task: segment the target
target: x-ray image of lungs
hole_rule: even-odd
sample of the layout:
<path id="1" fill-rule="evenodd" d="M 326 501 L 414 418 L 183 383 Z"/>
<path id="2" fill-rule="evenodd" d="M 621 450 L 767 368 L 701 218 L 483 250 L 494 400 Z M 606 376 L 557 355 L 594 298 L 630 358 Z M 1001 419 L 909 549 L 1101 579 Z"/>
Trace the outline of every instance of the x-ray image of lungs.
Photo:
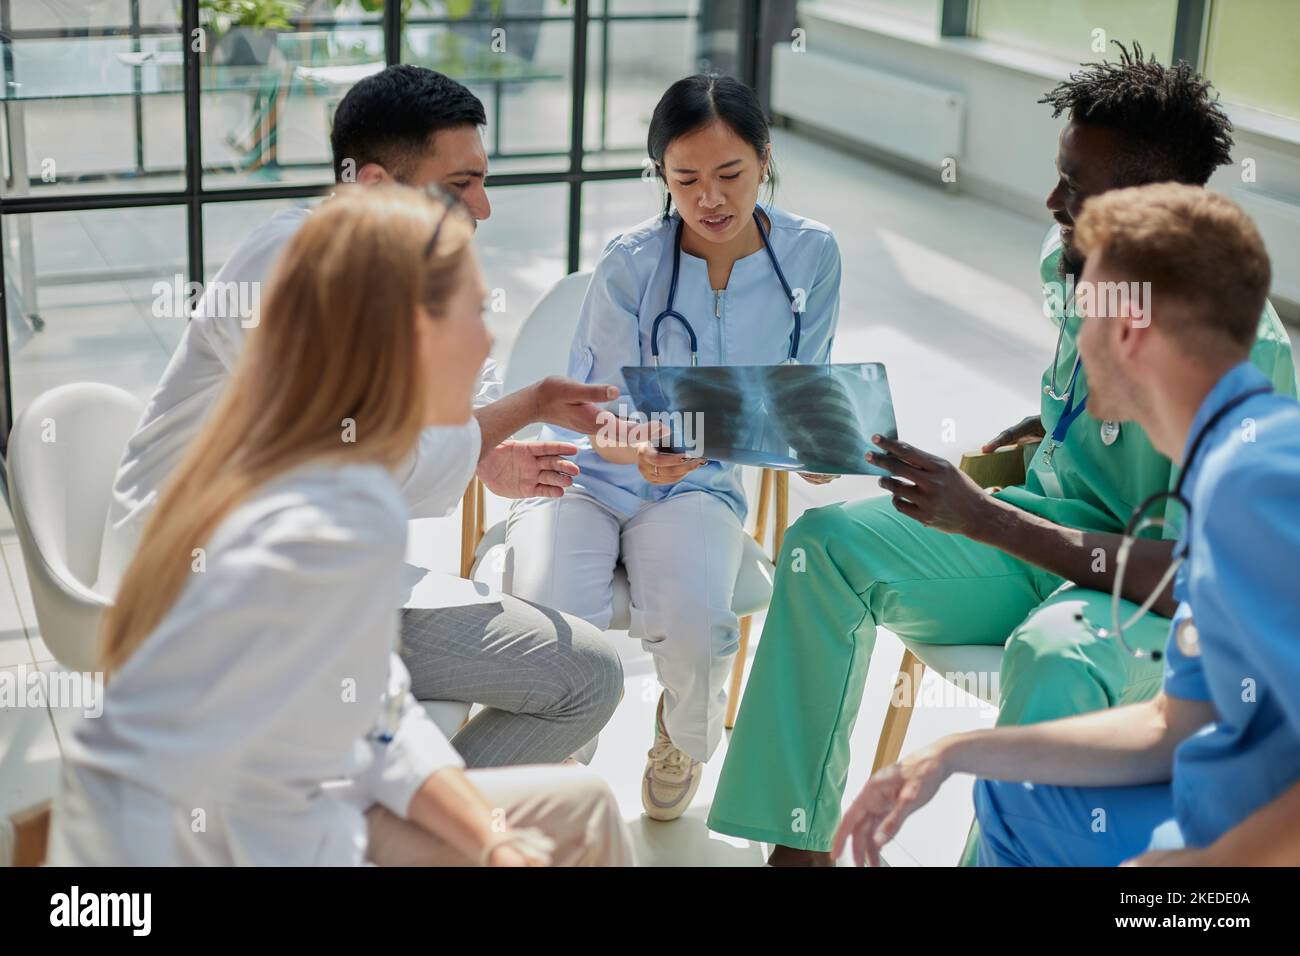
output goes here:
<path id="1" fill-rule="evenodd" d="M 801 463 L 799 470 L 832 474 L 854 473 L 883 474 L 887 473 L 865 461 L 865 455 L 876 447 L 869 440 L 874 433 L 896 438 L 894 411 L 884 367 L 877 364 L 858 365 L 776 366 L 768 369 L 767 384 L 768 417 L 790 449 L 790 455 Z"/>
<path id="2" fill-rule="evenodd" d="M 753 383 L 752 368 L 736 366 L 709 366 L 692 369 L 693 374 L 671 376 L 666 387 L 670 408 L 692 416 L 702 425 L 706 445 L 712 433 L 722 436 L 734 436 L 745 447 L 743 437 L 751 431 L 759 416 L 761 398 Z M 686 371 L 685 366 L 671 370 L 675 372 Z"/>
<path id="3" fill-rule="evenodd" d="M 893 409 L 885 368 L 878 364 L 795 366 L 626 367 L 622 370 L 633 404 L 641 414 L 693 426 L 697 444 L 690 451 L 715 460 L 773 468 L 828 473 L 883 474 L 865 461 L 871 434 L 897 435 Z"/>
<path id="4" fill-rule="evenodd" d="M 624 373 L 635 409 L 672 430 L 672 439 L 661 443 L 675 450 L 722 460 L 732 447 L 756 447 L 762 428 L 762 382 L 755 375 L 762 367 L 730 366 L 673 366 L 654 368 L 625 368 Z"/>

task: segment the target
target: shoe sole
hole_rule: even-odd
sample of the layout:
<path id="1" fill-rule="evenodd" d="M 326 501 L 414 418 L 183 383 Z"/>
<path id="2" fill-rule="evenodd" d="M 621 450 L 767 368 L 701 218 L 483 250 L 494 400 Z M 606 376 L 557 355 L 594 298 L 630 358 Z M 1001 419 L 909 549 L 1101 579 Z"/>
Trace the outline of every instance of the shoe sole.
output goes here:
<path id="1" fill-rule="evenodd" d="M 643 809 L 647 816 L 659 822 L 670 822 L 680 818 L 689 807 L 699 787 L 702 777 L 702 772 L 695 774 L 691 785 L 678 801 L 666 807 L 656 805 L 651 798 L 651 783 L 647 772 L 643 777 L 642 797 Z"/>

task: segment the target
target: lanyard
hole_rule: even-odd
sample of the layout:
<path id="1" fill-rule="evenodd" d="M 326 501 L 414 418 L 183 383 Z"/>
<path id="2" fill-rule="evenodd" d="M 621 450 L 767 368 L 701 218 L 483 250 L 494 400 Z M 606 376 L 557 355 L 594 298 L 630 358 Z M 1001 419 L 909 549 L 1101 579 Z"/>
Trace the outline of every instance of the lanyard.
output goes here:
<path id="1" fill-rule="evenodd" d="M 1069 429 L 1077 418 L 1085 411 L 1087 400 L 1085 395 L 1076 406 L 1075 401 L 1077 394 L 1076 385 L 1081 365 L 1081 359 L 1077 356 L 1067 388 L 1067 399 L 1061 415 L 1043 452 L 1043 464 L 1051 465 L 1056 449 L 1063 444 Z"/>

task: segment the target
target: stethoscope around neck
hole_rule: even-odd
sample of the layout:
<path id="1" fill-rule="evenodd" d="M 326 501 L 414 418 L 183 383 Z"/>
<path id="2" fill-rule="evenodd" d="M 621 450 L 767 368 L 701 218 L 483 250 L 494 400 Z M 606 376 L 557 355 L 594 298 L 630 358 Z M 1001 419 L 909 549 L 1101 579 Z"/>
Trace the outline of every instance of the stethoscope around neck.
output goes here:
<path id="1" fill-rule="evenodd" d="M 1081 610 L 1073 616 L 1099 638 L 1115 638 L 1122 648 L 1136 659 L 1149 659 L 1156 663 L 1164 656 L 1160 650 L 1148 651 L 1130 646 L 1123 633 L 1148 612 L 1190 555 L 1190 538 L 1191 504 L 1182 492 L 1184 482 L 1207 435 L 1229 412 L 1255 396 L 1272 392 L 1271 385 L 1245 391 L 1223 404 L 1195 435 L 1173 491 L 1154 492 L 1135 508 L 1125 527 L 1116 558 L 1116 575 L 1113 583 L 1111 606 L 1111 629 L 1101 628 L 1089 622 Z M 1127 620 L 1122 620 L 1120 604 L 1124 578 L 1130 554 L 1139 536 L 1147 529 L 1166 525 L 1164 517 L 1151 517 L 1147 515 L 1157 503 L 1178 502 L 1184 514 L 1183 545 L 1174 552 L 1171 562 L 1148 597 Z M 1199 641 L 1193 621 L 1189 618 L 1181 622 L 1175 631 L 1175 641 L 1186 656 L 1199 655 Z"/>
<path id="2" fill-rule="evenodd" d="M 686 331 L 690 342 L 691 366 L 698 366 L 698 342 L 695 330 L 687 318 L 674 308 L 680 269 L 684 221 L 679 217 L 675 232 L 673 262 L 670 282 L 665 309 L 656 316 L 652 325 L 650 342 L 653 361 L 656 367 L 660 366 L 659 355 L 658 334 L 661 323 L 668 318 L 676 319 Z M 752 214 L 762 240 L 763 246 L 792 309 L 793 323 L 787 362 L 796 362 L 801 331 L 801 311 L 797 308 L 794 294 L 782 270 L 756 206 Z"/>

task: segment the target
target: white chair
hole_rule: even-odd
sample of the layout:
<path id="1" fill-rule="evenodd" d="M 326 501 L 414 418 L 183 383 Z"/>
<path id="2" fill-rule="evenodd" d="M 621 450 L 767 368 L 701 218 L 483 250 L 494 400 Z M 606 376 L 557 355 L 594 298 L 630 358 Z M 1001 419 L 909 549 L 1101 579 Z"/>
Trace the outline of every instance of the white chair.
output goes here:
<path id="1" fill-rule="evenodd" d="M 29 580 L 38 623 L 44 641 L 61 664 L 73 671 L 94 670 L 99 619 L 112 597 L 95 591 L 103 536 L 113 481 L 126 443 L 140 419 L 143 403 L 123 390 L 99 383 L 75 383 L 54 388 L 36 397 L 19 416 L 10 435 L 7 464 L 10 504 Z"/>
<path id="2" fill-rule="evenodd" d="M 455 735 L 468 719 L 472 704 L 455 701 L 421 701 L 419 702 L 433 722 L 449 739 Z"/>
<path id="3" fill-rule="evenodd" d="M 121 389 L 98 383 L 76 383 L 55 388 L 37 397 L 19 416 L 11 433 L 7 463 L 10 501 L 42 637 L 60 663 L 72 671 L 95 670 L 98 621 L 114 596 L 96 591 L 103 536 L 113 482 L 126 444 L 141 418 L 143 403 Z M 436 724 L 450 737 L 465 721 L 470 705 L 458 702 L 421 702 Z"/>
<path id="4" fill-rule="evenodd" d="M 898 761 L 922 680 L 927 667 L 941 677 L 968 691 L 995 708 L 999 705 L 998 682 L 1004 649 L 1002 645 L 944 645 L 915 642 L 904 639 L 904 652 L 873 762 L 872 773 Z"/>
<path id="5" fill-rule="evenodd" d="M 524 323 L 508 357 L 503 385 L 508 394 L 567 368 L 569 350 L 592 273 L 587 271 L 567 275 L 541 297 Z M 725 726 L 733 727 L 738 704 L 753 615 L 767 607 L 771 597 L 774 577 L 773 559 L 764 550 L 770 497 L 775 503 L 772 555 L 779 554 L 788 514 L 788 473 L 763 469 L 760 482 L 754 534 L 745 536 L 745 548 L 731 608 L 741 619 L 740 643 L 732 673 Z M 511 558 L 505 546 L 505 521 L 485 530 L 484 488 L 476 479 L 470 483 L 462 503 L 461 575 L 510 594 L 511 590 Z M 625 570 L 620 562 L 615 571 L 611 631 L 630 628 L 630 590 Z M 520 432 L 520 437 L 536 434 L 533 427 Z"/>
<path id="6" fill-rule="evenodd" d="M 961 644 L 939 645 L 903 640 L 905 649 L 888 706 L 872 767 L 872 773 L 897 761 L 901 753 L 923 675 L 927 666 L 943 678 L 955 683 L 974 676 L 976 695 L 994 707 L 999 706 L 998 681 L 1004 649 L 1002 645 Z M 1024 480 L 1026 466 L 1038 445 L 1005 448 L 989 454 L 963 456 L 960 469 L 983 487 L 1017 484 Z"/>

